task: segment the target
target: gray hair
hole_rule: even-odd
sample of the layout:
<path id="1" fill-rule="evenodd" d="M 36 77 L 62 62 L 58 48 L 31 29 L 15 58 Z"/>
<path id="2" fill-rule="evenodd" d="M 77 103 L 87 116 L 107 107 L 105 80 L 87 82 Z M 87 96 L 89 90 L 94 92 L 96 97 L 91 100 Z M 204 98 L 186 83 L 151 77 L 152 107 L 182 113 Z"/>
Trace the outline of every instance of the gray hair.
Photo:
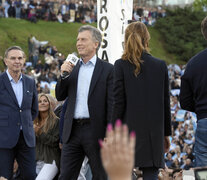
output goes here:
<path id="1" fill-rule="evenodd" d="M 98 42 L 99 43 L 97 48 L 96 50 L 97 52 L 99 48 L 100 48 L 102 40 L 102 36 L 99 30 L 96 28 L 90 25 L 83 25 L 85 26 L 81 26 L 78 31 L 78 33 L 85 31 L 89 31 L 91 34 L 94 42 Z"/>
<path id="2" fill-rule="evenodd" d="M 8 58 L 8 55 L 11 50 L 17 50 L 22 51 L 23 55 L 24 58 L 26 56 L 24 52 L 21 47 L 17 46 L 12 46 L 10 47 L 5 51 L 4 58 Z"/>

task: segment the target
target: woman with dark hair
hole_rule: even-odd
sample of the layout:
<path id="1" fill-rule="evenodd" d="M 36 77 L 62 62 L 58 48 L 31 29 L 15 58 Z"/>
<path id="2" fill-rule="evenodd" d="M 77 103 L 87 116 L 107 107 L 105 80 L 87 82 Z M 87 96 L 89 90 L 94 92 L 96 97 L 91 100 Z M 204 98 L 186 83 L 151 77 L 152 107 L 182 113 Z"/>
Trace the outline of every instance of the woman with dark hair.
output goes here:
<path id="1" fill-rule="evenodd" d="M 37 180 L 41 180 L 44 176 L 44 179 L 51 180 L 57 175 L 59 167 L 60 159 L 59 138 L 59 121 L 58 117 L 54 114 L 52 106 L 51 98 L 46 94 L 42 93 L 43 94 L 39 94 L 38 98 L 39 108 L 39 112 L 38 116 L 34 121 L 34 126 L 36 138 L 36 172 L 38 175 L 36 179 Z"/>
<path id="2" fill-rule="evenodd" d="M 125 32 L 124 52 L 123 53 L 122 58 L 116 61 L 114 67 L 114 96 L 113 117 L 113 121 L 120 119 L 127 124 L 130 130 L 135 130 L 137 137 L 135 155 L 135 166 L 140 168 L 143 172 L 143 176 L 144 180 L 153 180 L 158 179 L 158 169 L 164 166 L 164 153 L 168 151 L 170 145 L 169 138 L 171 134 L 171 122 L 170 107 L 169 92 L 168 71 L 165 62 L 154 57 L 149 54 L 149 43 L 150 35 L 145 25 L 140 22 L 136 22 L 129 24 Z"/>

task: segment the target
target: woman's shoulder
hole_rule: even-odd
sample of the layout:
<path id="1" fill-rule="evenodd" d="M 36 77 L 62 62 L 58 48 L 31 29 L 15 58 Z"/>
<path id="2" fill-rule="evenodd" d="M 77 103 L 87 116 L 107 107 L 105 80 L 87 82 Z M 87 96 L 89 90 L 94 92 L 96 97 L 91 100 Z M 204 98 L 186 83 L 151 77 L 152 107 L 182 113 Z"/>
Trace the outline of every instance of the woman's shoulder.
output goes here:
<path id="1" fill-rule="evenodd" d="M 53 121 L 54 121 L 52 128 L 51 126 L 51 131 L 53 131 L 55 129 L 59 129 L 59 118 L 58 117 L 54 117 Z"/>
<path id="2" fill-rule="evenodd" d="M 143 53 L 142 57 L 145 63 L 147 63 L 157 66 L 155 65 L 165 67 L 166 65 L 165 61 L 160 59 L 160 58 L 155 57 L 148 53 Z"/>
<path id="3" fill-rule="evenodd" d="M 145 52 L 142 54 L 142 58 L 143 60 L 148 59 L 154 61 L 156 62 L 154 63 L 163 63 L 164 61 L 159 58 L 156 57 L 148 53 Z"/>
<path id="4" fill-rule="evenodd" d="M 55 124 L 59 125 L 59 117 L 55 117 Z"/>
<path id="5" fill-rule="evenodd" d="M 121 66 L 122 65 L 131 64 L 128 60 L 124 60 L 120 58 L 121 59 L 116 60 L 114 64 L 115 65 L 120 65 Z"/>

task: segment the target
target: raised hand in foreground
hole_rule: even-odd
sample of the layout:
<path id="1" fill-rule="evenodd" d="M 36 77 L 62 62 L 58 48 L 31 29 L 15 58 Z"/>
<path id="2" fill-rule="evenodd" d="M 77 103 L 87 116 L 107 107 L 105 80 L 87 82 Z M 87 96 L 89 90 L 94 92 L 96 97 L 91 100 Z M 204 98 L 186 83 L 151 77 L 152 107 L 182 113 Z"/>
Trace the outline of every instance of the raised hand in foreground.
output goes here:
<path id="1" fill-rule="evenodd" d="M 7 179 L 1 176 L 0 179 L 1 180 L 7 180 Z"/>
<path id="2" fill-rule="evenodd" d="M 108 175 L 110 180 L 131 180 L 132 170 L 134 166 L 135 142 L 136 141 L 135 132 L 131 132 L 129 136 L 129 134 L 127 125 L 122 125 L 120 120 L 116 120 L 115 130 L 110 123 L 107 127 L 106 138 L 104 142 L 101 140 L 99 141 L 101 148 L 101 155 L 103 166 Z"/>

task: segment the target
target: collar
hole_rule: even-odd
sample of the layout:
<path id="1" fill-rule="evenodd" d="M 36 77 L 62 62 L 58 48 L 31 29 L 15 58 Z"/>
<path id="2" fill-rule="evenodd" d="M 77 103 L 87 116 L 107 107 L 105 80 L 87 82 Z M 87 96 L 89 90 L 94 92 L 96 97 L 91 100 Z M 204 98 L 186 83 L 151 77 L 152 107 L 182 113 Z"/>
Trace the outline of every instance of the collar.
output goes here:
<path id="1" fill-rule="evenodd" d="M 96 53 L 90 60 L 86 63 L 83 62 L 82 58 L 80 58 L 80 65 L 83 64 L 88 64 L 89 62 L 93 64 L 95 66 L 97 59 Z"/>
<path id="2" fill-rule="evenodd" d="M 16 82 L 14 80 L 8 71 L 8 70 L 7 68 L 6 72 L 8 76 L 10 82 L 13 82 L 11 81 Z M 22 74 L 21 72 L 20 77 L 18 81 L 18 83 L 21 79 L 22 81 Z"/>

